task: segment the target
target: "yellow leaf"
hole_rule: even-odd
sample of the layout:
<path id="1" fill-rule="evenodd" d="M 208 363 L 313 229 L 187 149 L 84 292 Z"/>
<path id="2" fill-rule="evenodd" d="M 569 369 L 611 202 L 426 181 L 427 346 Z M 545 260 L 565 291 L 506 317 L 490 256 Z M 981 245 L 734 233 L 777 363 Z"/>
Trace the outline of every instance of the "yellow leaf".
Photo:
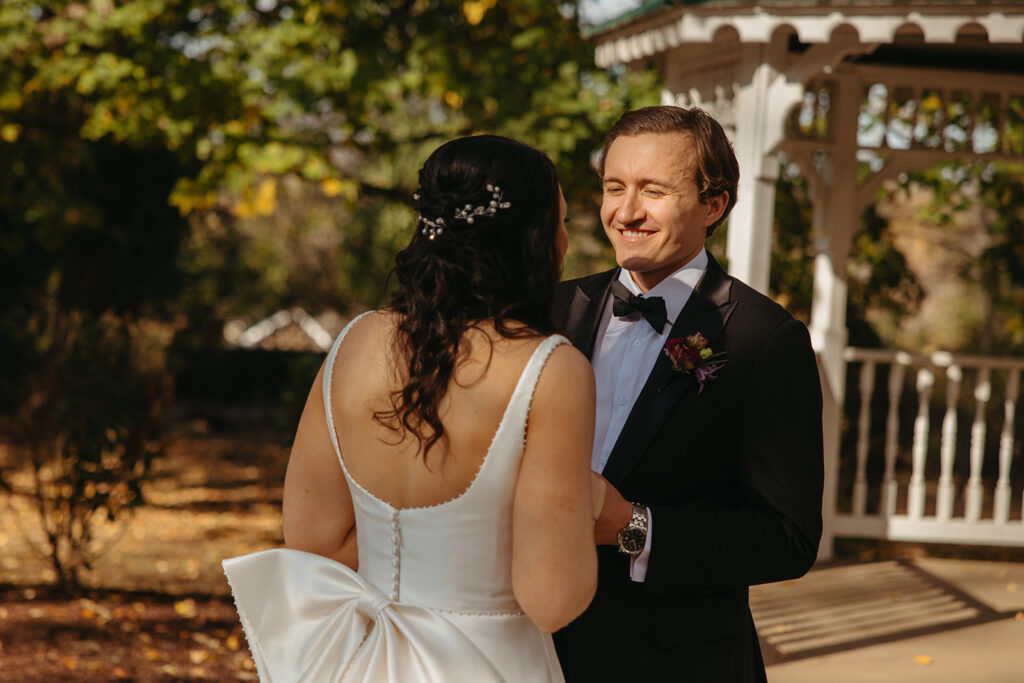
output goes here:
<path id="1" fill-rule="evenodd" d="M 147 647 L 143 649 L 143 655 L 146 660 L 153 662 L 161 660 L 162 656 L 160 652 L 151 648 Z"/>
<path id="2" fill-rule="evenodd" d="M 20 135 L 21 131 L 21 127 L 17 124 L 9 123 L 0 127 L 0 136 L 5 142 L 12 143 L 16 141 Z"/>
<path id="3" fill-rule="evenodd" d="M 444 99 L 447 104 L 451 107 L 455 109 L 460 109 L 463 103 L 463 100 L 460 95 L 452 91 L 447 91 L 444 95 Z"/>
<path id="4" fill-rule="evenodd" d="M 120 667 L 116 667 L 113 671 L 113 675 L 117 678 L 121 679 L 125 679 L 129 677 L 128 673 L 124 669 Z"/>
<path id="5" fill-rule="evenodd" d="M 916 655 L 913 659 L 914 662 L 921 665 L 927 665 L 931 664 L 933 660 L 932 657 L 925 655 Z"/>
<path id="6" fill-rule="evenodd" d="M 193 665 L 198 665 L 212 658 L 212 656 L 210 652 L 204 649 L 193 649 L 189 651 L 189 658 Z"/>
<path id="7" fill-rule="evenodd" d="M 225 639 L 225 645 L 229 650 L 236 651 L 240 649 L 240 642 L 238 636 L 234 634 L 232 634 Z"/>
<path id="8" fill-rule="evenodd" d="M 482 20 L 487 11 L 495 6 L 497 0 L 465 0 L 462 7 L 464 15 L 469 23 L 475 26 L 479 24 Z"/>
<path id="9" fill-rule="evenodd" d="M 273 214 L 277 207 L 276 196 L 276 182 L 272 179 L 266 179 L 260 185 L 257 190 L 253 205 L 257 214 L 265 216 Z"/>
<path id="10" fill-rule="evenodd" d="M 71 657 L 65 657 L 61 659 L 62 666 L 69 670 L 73 670 L 77 669 L 78 665 L 77 660 Z"/>
<path id="11" fill-rule="evenodd" d="M 238 218 L 248 218 L 256 213 L 249 202 L 241 201 L 231 206 L 231 213 Z"/>
<path id="12" fill-rule="evenodd" d="M 196 602 L 191 598 L 187 598 L 187 599 L 175 602 L 174 607 L 175 612 L 181 616 L 188 618 L 192 618 L 196 617 L 198 612 Z"/>
<path id="13" fill-rule="evenodd" d="M 337 178 L 329 178 L 322 181 L 320 184 L 321 189 L 326 196 L 331 197 L 336 197 L 342 190 L 342 184 Z"/>

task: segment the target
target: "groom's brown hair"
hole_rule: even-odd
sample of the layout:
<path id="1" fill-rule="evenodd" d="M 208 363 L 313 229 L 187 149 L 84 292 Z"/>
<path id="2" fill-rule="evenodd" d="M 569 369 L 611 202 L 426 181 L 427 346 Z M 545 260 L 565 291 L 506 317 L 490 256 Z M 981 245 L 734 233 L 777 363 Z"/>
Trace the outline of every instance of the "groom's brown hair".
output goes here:
<path id="1" fill-rule="evenodd" d="M 700 201 L 704 202 L 725 192 L 729 195 L 726 207 L 720 219 L 706 229 L 708 238 L 726 218 L 736 203 L 739 168 L 731 143 L 722 126 L 702 109 L 696 107 L 688 109 L 675 106 L 664 105 L 645 107 L 627 112 L 614 124 L 605 137 L 600 159 L 599 173 L 603 178 L 605 161 L 610 146 L 619 136 L 635 136 L 647 133 L 657 134 L 678 132 L 691 135 L 696 153 L 696 184 Z"/>

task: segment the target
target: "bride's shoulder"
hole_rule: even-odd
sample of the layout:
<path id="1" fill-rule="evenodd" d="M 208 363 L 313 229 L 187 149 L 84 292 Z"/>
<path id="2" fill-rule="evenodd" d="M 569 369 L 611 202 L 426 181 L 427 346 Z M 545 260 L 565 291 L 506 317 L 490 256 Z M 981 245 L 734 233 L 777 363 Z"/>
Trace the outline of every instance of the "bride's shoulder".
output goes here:
<path id="1" fill-rule="evenodd" d="M 543 401 L 545 396 L 558 401 L 567 394 L 589 391 L 591 394 L 594 390 L 594 377 L 592 367 L 588 359 L 570 343 L 564 342 L 555 346 L 546 360 L 537 389 L 537 394 Z"/>
<path id="2" fill-rule="evenodd" d="M 342 332 L 342 339 L 336 340 L 337 348 L 337 355 L 336 366 L 342 366 L 354 358 L 363 358 L 367 352 L 386 347 L 388 341 L 393 335 L 396 324 L 396 318 L 393 313 L 386 311 L 369 311 L 353 318 Z"/>
<path id="3" fill-rule="evenodd" d="M 398 324 L 398 319 L 395 313 L 386 309 L 368 311 L 357 316 L 351 322 L 346 334 L 346 340 L 371 337 L 377 337 L 383 334 L 390 334 Z"/>
<path id="4" fill-rule="evenodd" d="M 573 376 L 582 375 L 593 378 L 593 372 L 591 364 L 584 354 L 566 340 L 557 344 L 553 349 L 546 364 L 549 371 L 562 373 Z M 560 335 L 552 335 L 557 337 Z"/>

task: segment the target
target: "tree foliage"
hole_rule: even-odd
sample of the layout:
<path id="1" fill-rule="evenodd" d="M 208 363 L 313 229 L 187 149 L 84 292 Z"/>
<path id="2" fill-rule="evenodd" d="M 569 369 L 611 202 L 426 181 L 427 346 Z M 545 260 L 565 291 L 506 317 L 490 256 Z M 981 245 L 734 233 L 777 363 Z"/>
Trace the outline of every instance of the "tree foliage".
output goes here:
<path id="1" fill-rule="evenodd" d="M 266 225 L 238 230 L 243 222 L 291 223 L 299 234 L 316 219 L 304 214 L 312 201 L 340 233 L 336 287 L 314 286 L 319 294 L 347 302 L 378 303 L 380 282 L 394 250 L 411 228 L 410 196 L 415 187 L 415 170 L 432 148 L 447 138 L 484 131 L 518 137 L 547 151 L 558 164 L 567 196 L 594 188 L 589 158 L 607 127 L 628 107 L 653 102 L 653 80 L 649 74 L 608 74 L 593 68 L 592 47 L 579 35 L 574 3 L 526 0 L 512 2 L 432 0 L 260 0 L 147 0 L 38 3 L 16 0 L 0 11 L 4 98 L 0 103 L 8 138 L 49 136 L 32 114 L 44 106 L 61 112 L 66 134 L 85 140 L 159 149 L 174 155 L 181 172 L 169 200 L 193 221 L 194 240 L 188 247 L 190 275 L 208 280 L 195 303 L 210 306 L 236 293 L 219 285 L 228 258 L 198 252 L 234 247 L 240 279 L 234 289 L 248 289 L 247 302 L 288 299 L 291 286 L 309 275 L 308 269 L 294 269 L 285 276 L 267 260 L 281 253 Z M 281 183 L 291 176 L 319 189 L 320 201 Z"/>
<path id="2" fill-rule="evenodd" d="M 903 187 L 926 191 L 929 200 L 919 207 L 915 217 L 921 223 L 951 230 L 959 222 L 973 219 L 979 223 L 980 234 L 958 248 L 970 254 L 962 267 L 949 276 L 979 287 L 988 302 L 968 338 L 971 352 L 1012 354 L 1024 347 L 1024 163 L 994 163 L 981 161 L 968 164 L 943 163 L 908 175 Z M 978 209 L 965 219 L 971 208 Z"/>
<path id="3" fill-rule="evenodd" d="M 883 344 L 869 320 L 869 310 L 881 310 L 900 315 L 913 311 L 920 301 L 922 293 L 914 275 L 907 267 L 904 257 L 894 245 L 888 230 L 888 221 L 880 217 L 872 206 L 862 216 L 847 265 L 848 287 L 846 318 L 850 345 L 875 347 Z M 795 164 L 784 165 L 776 185 L 774 245 L 771 258 L 770 291 L 789 311 L 805 322 L 809 322 L 813 291 L 814 237 L 812 228 L 813 212 L 807 182 L 800 174 Z"/>

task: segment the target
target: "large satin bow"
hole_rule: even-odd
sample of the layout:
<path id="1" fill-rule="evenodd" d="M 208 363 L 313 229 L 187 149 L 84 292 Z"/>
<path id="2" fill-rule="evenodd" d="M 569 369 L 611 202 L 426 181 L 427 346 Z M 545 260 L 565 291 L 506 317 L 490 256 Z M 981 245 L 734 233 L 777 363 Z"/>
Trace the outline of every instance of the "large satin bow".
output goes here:
<path id="1" fill-rule="evenodd" d="M 461 680 L 496 681 L 502 678 L 479 649 L 459 629 L 439 613 L 423 607 L 394 602 L 351 569 L 326 557 L 289 549 L 273 549 L 222 561 L 260 678 L 263 683 L 362 681 L 392 682 Z"/>

